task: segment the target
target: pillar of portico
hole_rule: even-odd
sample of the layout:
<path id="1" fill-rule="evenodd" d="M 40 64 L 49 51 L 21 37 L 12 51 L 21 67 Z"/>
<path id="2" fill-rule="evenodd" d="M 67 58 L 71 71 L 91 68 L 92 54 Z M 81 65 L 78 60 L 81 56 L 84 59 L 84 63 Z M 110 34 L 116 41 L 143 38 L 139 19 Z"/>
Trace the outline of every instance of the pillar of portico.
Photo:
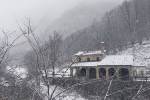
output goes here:
<path id="1" fill-rule="evenodd" d="M 70 68 L 70 76 L 73 77 L 73 68 Z"/>
<path id="2" fill-rule="evenodd" d="M 132 79 L 133 73 L 132 69 L 130 68 L 132 67 L 128 68 L 129 74 L 129 79 Z"/>
<path id="3" fill-rule="evenodd" d="M 89 68 L 86 68 L 86 79 L 89 79 Z"/>
<path id="4" fill-rule="evenodd" d="M 97 65 L 96 70 L 96 79 L 100 79 L 99 76 L 99 69 Z"/>
<path id="5" fill-rule="evenodd" d="M 117 68 L 116 71 L 116 76 L 119 81 L 120 77 L 119 72 L 120 68 Z"/>
<path id="6" fill-rule="evenodd" d="M 106 72 L 106 80 L 110 79 L 109 78 L 109 74 L 108 69 L 110 68 L 105 68 Z"/>

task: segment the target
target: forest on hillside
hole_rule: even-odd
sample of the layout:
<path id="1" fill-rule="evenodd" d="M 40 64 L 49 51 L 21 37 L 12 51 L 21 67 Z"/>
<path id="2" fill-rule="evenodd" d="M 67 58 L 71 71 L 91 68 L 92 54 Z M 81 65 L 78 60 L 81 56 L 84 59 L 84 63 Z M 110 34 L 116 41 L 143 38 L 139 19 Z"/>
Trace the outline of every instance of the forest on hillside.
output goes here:
<path id="1" fill-rule="evenodd" d="M 50 45 L 52 45 L 51 40 L 53 36 L 58 35 L 58 37 L 62 40 L 59 48 L 61 52 L 59 56 L 60 61 L 59 64 L 65 63 L 65 61 L 70 61 L 73 54 L 79 51 L 86 50 L 96 50 L 101 49 L 101 42 L 104 42 L 104 46 L 108 54 L 116 53 L 123 50 L 128 49 L 126 48 L 131 47 L 136 43 L 143 44 L 141 43 L 145 40 L 149 40 L 150 38 L 150 1 L 148 0 L 132 0 L 128 1 L 125 1 L 120 5 L 105 13 L 105 15 L 101 18 L 101 22 L 99 19 L 98 21 L 93 19 L 92 25 L 83 29 L 79 30 L 64 38 L 63 37 L 57 30 L 50 36 L 48 37 L 49 39 L 39 48 L 48 48 L 45 50 L 50 50 Z M 31 60 L 35 61 L 34 57 L 31 57 L 32 55 L 35 56 L 34 55 L 33 51 L 31 51 L 26 54 L 24 62 L 27 63 L 31 62 Z M 54 40 L 56 43 L 58 42 Z"/>
<path id="2" fill-rule="evenodd" d="M 76 52 L 80 50 L 93 50 L 100 49 L 100 42 L 105 42 L 105 49 L 106 49 L 108 53 L 115 53 L 118 51 L 125 49 L 130 45 L 132 45 L 136 43 L 138 43 L 142 44 L 142 41 L 147 40 L 150 38 L 150 1 L 148 0 L 132 0 L 128 1 L 126 0 L 120 5 L 116 7 L 110 11 L 106 13 L 103 17 L 100 22 L 93 20 L 93 24 L 90 26 L 84 29 L 78 31 L 73 34 L 65 39 L 64 43 L 66 47 L 67 48 L 63 51 L 66 51 L 66 54 L 71 55 Z"/>

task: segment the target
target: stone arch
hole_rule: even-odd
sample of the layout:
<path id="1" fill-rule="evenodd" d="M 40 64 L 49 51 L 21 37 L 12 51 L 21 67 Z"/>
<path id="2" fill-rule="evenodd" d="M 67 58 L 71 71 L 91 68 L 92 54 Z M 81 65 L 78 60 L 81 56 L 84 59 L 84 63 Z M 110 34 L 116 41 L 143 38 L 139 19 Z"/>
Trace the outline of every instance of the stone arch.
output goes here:
<path id="1" fill-rule="evenodd" d="M 125 68 L 121 68 L 119 71 L 119 76 L 121 80 L 128 80 L 129 78 L 129 69 Z"/>
<path id="2" fill-rule="evenodd" d="M 104 68 L 100 68 L 99 71 L 99 77 L 102 78 L 106 78 L 106 69 Z"/>
<path id="3" fill-rule="evenodd" d="M 89 73 L 89 78 L 92 79 L 96 79 L 96 69 L 94 68 L 90 68 Z"/>
<path id="4" fill-rule="evenodd" d="M 114 68 L 110 68 L 109 67 L 108 72 L 109 77 L 115 76 L 114 75 L 116 71 Z"/>
<path id="5" fill-rule="evenodd" d="M 83 68 L 80 70 L 80 75 L 81 77 L 85 77 L 86 75 L 86 70 L 87 69 Z"/>

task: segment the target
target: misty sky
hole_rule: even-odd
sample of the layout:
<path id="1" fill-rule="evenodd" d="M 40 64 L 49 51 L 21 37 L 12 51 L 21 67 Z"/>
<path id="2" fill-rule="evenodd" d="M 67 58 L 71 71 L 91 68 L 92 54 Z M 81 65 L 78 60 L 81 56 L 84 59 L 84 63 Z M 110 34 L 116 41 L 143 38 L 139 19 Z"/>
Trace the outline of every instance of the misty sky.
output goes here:
<path id="1" fill-rule="evenodd" d="M 12 29 L 16 27 L 18 22 L 19 24 L 23 19 L 24 21 L 25 17 L 30 17 L 33 22 L 37 23 L 45 17 L 45 16 L 49 17 L 50 21 L 51 21 L 58 17 L 65 11 L 75 6 L 79 3 L 83 3 L 87 1 L 88 0 L 0 0 L 0 28 L 8 29 Z M 117 3 L 123 1 L 121 0 L 100 0 L 103 1 L 108 2 L 112 1 Z"/>

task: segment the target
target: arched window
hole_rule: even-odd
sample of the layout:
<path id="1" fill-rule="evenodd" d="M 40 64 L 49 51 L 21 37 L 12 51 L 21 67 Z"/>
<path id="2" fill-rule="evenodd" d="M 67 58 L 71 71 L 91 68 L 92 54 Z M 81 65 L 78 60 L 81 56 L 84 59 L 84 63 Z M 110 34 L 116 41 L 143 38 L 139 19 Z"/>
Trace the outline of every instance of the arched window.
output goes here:
<path id="1" fill-rule="evenodd" d="M 89 73 L 89 78 L 92 79 L 96 79 L 96 69 L 94 68 L 90 68 Z"/>
<path id="2" fill-rule="evenodd" d="M 114 76 L 115 72 L 115 69 L 114 68 L 110 68 L 109 70 L 108 68 L 108 73 L 110 77 Z"/>

